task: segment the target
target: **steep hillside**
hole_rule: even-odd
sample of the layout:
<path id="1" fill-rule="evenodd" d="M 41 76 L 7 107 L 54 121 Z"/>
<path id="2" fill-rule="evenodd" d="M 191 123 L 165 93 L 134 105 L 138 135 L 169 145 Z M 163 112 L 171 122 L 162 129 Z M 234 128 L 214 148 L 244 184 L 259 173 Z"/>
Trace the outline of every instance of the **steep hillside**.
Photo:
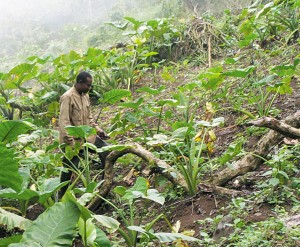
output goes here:
<path id="1" fill-rule="evenodd" d="M 83 52 L 73 50 L 57 56 L 30 56 L 22 63 L 0 74 L 1 85 L 0 160 L 0 196 L 3 200 L 0 213 L 1 233 L 0 245 L 9 246 L 57 246 L 236 246 L 299 246 L 300 188 L 298 128 L 300 127 L 299 104 L 300 47 L 299 42 L 299 1 L 256 1 L 251 7 L 236 11 L 226 10 L 223 15 L 204 15 L 187 19 L 165 18 L 139 20 L 133 17 L 125 17 L 123 23 L 110 22 L 125 37 L 124 41 L 106 49 L 91 46 Z M 57 191 L 64 185 L 58 180 L 63 167 L 63 158 L 79 155 L 79 149 L 96 148 L 87 142 L 81 147 L 64 147 L 58 143 L 59 97 L 73 84 L 76 73 L 84 69 L 93 74 L 93 88 L 90 92 L 94 118 L 110 137 L 108 149 L 111 153 L 105 164 L 101 164 L 96 154 L 85 155 L 78 170 L 70 168 L 73 174 L 68 193 L 61 200 L 57 198 Z M 69 127 L 70 135 L 85 138 L 93 129 L 87 126 Z"/>

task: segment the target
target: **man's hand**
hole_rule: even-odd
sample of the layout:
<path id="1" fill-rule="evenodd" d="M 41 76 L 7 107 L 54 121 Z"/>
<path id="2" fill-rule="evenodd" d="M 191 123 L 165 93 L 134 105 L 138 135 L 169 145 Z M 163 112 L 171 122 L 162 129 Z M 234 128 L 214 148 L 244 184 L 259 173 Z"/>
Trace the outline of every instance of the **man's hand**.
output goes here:
<path id="1" fill-rule="evenodd" d="M 111 138 L 104 132 L 106 131 L 101 130 L 103 129 L 98 129 L 97 134 L 101 139 L 105 140 Z"/>

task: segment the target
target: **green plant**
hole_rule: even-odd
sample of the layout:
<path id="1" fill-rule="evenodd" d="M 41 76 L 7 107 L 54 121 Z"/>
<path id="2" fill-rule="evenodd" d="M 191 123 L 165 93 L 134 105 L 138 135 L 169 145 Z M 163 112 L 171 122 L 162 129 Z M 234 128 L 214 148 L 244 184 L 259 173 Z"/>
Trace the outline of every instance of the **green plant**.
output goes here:
<path id="1" fill-rule="evenodd" d="M 179 238 L 183 240 L 190 241 L 198 241 L 198 239 L 174 232 L 172 233 L 166 233 L 162 232 L 154 233 L 152 228 L 156 222 L 158 222 L 161 218 L 164 219 L 173 232 L 174 229 L 164 214 L 160 214 L 153 219 L 149 222 L 145 222 L 145 218 L 147 215 L 147 210 L 151 203 L 155 202 L 163 205 L 165 200 L 164 197 L 159 194 L 157 190 L 149 188 L 146 179 L 141 177 L 138 177 L 133 187 L 128 189 L 122 186 L 117 186 L 114 190 L 115 193 L 121 196 L 121 201 L 129 206 L 129 211 L 127 215 L 125 211 L 104 198 L 101 198 L 105 201 L 115 209 L 117 213 L 121 218 L 125 228 L 119 227 L 117 230 L 125 240 L 128 247 L 132 247 L 137 246 L 138 242 L 141 244 L 147 244 L 151 240 L 158 240 L 163 243 L 168 242 L 172 242 Z M 137 202 L 143 199 L 143 205 Z M 142 207 L 145 210 L 141 210 Z"/>
<path id="2" fill-rule="evenodd" d="M 299 202 L 297 198 L 298 194 L 297 190 L 299 181 L 292 176 L 300 171 L 299 170 L 296 165 L 299 146 L 291 148 L 287 146 L 283 146 L 276 155 L 266 162 L 270 166 L 270 170 L 266 171 L 263 175 L 264 177 L 269 178 L 258 186 L 263 189 L 266 195 L 268 201 L 271 203 L 281 204 L 287 201 L 291 201 L 293 203 L 297 203 Z"/>
<path id="3" fill-rule="evenodd" d="M 118 226 L 115 220 L 109 217 L 92 215 L 91 213 L 84 205 L 92 196 L 92 194 L 86 194 L 77 200 L 71 193 L 67 192 L 63 198 L 62 202 L 56 203 L 51 207 L 40 215 L 35 221 L 31 222 L 19 216 L 17 216 L 11 213 L 2 212 L 2 216 L 0 219 L 2 224 L 7 224 L 10 228 L 19 227 L 24 230 L 24 233 L 16 238 L 1 239 L 0 244 L 5 243 L 9 246 L 71 246 L 74 240 L 75 236 L 79 233 L 82 238 L 83 246 L 110 246 L 109 241 L 104 232 L 97 227 L 92 221 L 96 221 L 111 229 L 112 225 L 114 227 L 114 231 Z"/>
<path id="4" fill-rule="evenodd" d="M 47 207 L 53 205 L 53 199 L 51 198 L 58 189 L 63 186 L 57 178 L 41 179 L 39 181 L 35 181 L 31 176 L 31 172 L 30 167 L 25 166 L 20 168 L 19 166 L 21 162 L 18 154 L 19 150 L 14 147 L 11 143 L 16 140 L 22 134 L 34 129 L 36 127 L 28 122 L 24 121 L 5 121 L 0 124 L 1 133 L 0 138 L 1 143 L 0 146 L 1 157 L 0 163 L 1 167 L 0 180 L 0 185 L 4 187 L 0 191 L 0 197 L 3 198 L 16 199 L 19 203 L 19 209 L 22 215 L 26 215 L 26 212 L 29 202 L 38 202 Z M 26 163 L 23 156 L 22 162 Z"/>

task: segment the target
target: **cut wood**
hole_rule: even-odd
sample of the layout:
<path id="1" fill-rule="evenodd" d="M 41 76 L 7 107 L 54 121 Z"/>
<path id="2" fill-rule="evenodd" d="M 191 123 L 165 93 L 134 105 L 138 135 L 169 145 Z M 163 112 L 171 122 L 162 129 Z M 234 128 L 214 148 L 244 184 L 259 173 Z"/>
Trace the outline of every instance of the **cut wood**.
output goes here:
<path id="1" fill-rule="evenodd" d="M 266 158 L 273 148 L 281 142 L 285 136 L 293 136 L 298 138 L 300 137 L 298 128 L 300 125 L 300 111 L 297 111 L 294 115 L 286 118 L 283 122 L 269 118 L 265 118 L 256 121 L 252 121 L 250 124 L 261 127 L 267 127 L 274 130 L 269 131 L 267 134 L 262 137 L 252 151 L 250 152 L 242 158 L 236 161 L 229 167 L 225 168 L 213 176 L 211 183 L 215 185 L 221 186 L 225 184 L 229 181 L 238 176 L 243 175 L 258 168 Z"/>

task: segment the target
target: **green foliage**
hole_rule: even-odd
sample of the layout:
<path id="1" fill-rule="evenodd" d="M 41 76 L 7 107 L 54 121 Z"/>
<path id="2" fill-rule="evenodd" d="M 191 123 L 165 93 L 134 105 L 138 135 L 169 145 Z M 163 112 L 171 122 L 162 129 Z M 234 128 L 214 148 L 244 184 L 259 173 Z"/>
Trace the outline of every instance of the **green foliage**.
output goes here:
<path id="1" fill-rule="evenodd" d="M 14 158 L 14 151 L 9 149 L 1 143 L 0 146 L 0 155 L 1 153 L 0 165 L 1 169 L 0 170 L 0 185 L 6 187 L 11 188 L 16 191 L 19 192 L 21 191 L 22 181 L 22 179 L 18 171 L 18 163 Z"/>
<path id="2" fill-rule="evenodd" d="M 80 213 L 79 208 L 73 203 L 69 202 L 67 203 L 57 203 L 47 211 L 40 215 L 37 220 L 34 221 L 30 227 L 26 229 L 19 244 L 15 244 L 11 246 L 20 246 L 34 244 L 38 244 L 42 246 L 71 246 L 76 229 L 76 224 L 79 219 Z M 47 222 L 47 224 L 44 223 Z"/>
<path id="3" fill-rule="evenodd" d="M 130 91 L 122 89 L 114 89 L 107 92 L 103 95 L 103 100 L 100 102 L 113 104 L 119 101 L 123 98 L 128 97 L 132 96 L 131 95 Z"/>
<path id="4" fill-rule="evenodd" d="M 17 228 L 21 229 L 22 230 L 26 230 L 31 223 L 31 221 L 30 220 L 18 215 L 12 213 L 0 208 L 0 219 L 1 225 L 7 226 L 5 227 L 9 230 L 11 230 Z"/>
<path id="5" fill-rule="evenodd" d="M 150 240 L 157 239 L 162 243 L 172 242 L 178 239 L 182 239 L 188 241 L 198 241 L 198 239 L 191 237 L 178 233 L 166 233 L 164 232 L 154 233 L 152 227 L 160 218 L 164 218 L 171 229 L 173 229 L 166 217 L 162 214 L 158 215 L 156 218 L 149 222 L 142 224 L 147 214 L 147 210 L 149 203 L 154 202 L 158 203 L 163 205 L 165 201 L 164 197 L 159 194 L 157 190 L 153 189 L 149 189 L 148 183 L 145 178 L 138 177 L 136 182 L 132 188 L 127 189 L 122 186 L 117 186 L 114 190 L 115 193 L 121 196 L 121 199 L 124 203 L 129 205 L 129 215 L 123 210 L 105 199 L 104 200 L 116 209 L 117 212 L 121 218 L 124 225 L 125 225 L 126 229 L 122 229 L 120 226 L 117 230 L 125 240 L 127 246 L 137 246 L 138 240 L 139 238 L 139 243 L 145 244 L 149 243 Z M 144 198 L 142 208 L 144 208 L 143 212 L 139 211 L 140 205 L 134 205 L 138 202 L 139 198 Z M 112 227 L 117 224 L 114 221 Z M 136 225 L 137 221 L 140 225 Z M 140 235 L 138 238 L 138 233 Z"/>
<path id="6" fill-rule="evenodd" d="M 280 204 L 285 203 L 287 199 L 293 203 L 299 203 L 297 196 L 299 195 L 298 191 L 299 185 L 299 180 L 293 176 L 298 173 L 299 169 L 296 164 L 298 159 L 297 157 L 299 150 L 299 146 L 297 145 L 293 147 L 282 146 L 277 154 L 272 157 L 273 158 L 266 163 L 271 168 L 262 175 L 267 179 L 258 186 L 263 190 L 262 195 L 266 197 L 266 200 L 271 203 Z"/>
<path id="7" fill-rule="evenodd" d="M 54 203 L 54 193 L 66 183 L 59 183 L 58 174 L 62 169 L 61 164 L 62 153 L 58 153 L 57 131 L 47 129 L 56 128 L 55 123 L 59 113 L 58 97 L 69 88 L 79 70 L 89 70 L 94 78 L 94 94 L 99 104 L 114 105 L 114 114 L 108 117 L 112 124 L 108 129 L 111 137 L 145 142 L 155 155 L 171 164 L 182 173 L 191 195 L 197 194 L 197 185 L 204 179 L 209 179 L 218 168 L 225 165 L 230 166 L 230 161 L 244 154 L 243 147 L 245 137 L 237 139 L 243 131 L 221 156 L 212 158 L 215 135 L 213 130 L 223 122 L 223 117 L 240 114 L 237 123 L 263 116 L 276 115 L 275 103 L 281 96 L 292 92 L 291 84 L 299 77 L 299 57 L 296 44 L 299 40 L 299 1 L 259 1 L 235 15 L 235 11 L 225 10 L 225 20 L 208 15 L 203 17 L 211 25 L 198 25 L 199 39 L 207 48 L 204 55 L 197 58 L 202 62 L 195 76 L 189 65 L 197 63 L 196 59 L 179 63 L 177 51 L 186 49 L 192 43 L 188 40 L 191 26 L 184 26 L 177 18 L 160 18 L 143 21 L 133 17 L 125 17 L 125 22 L 109 23 L 123 33 L 128 43 L 107 50 L 91 47 L 83 52 L 75 50 L 63 54 L 43 57 L 31 56 L 24 62 L 0 74 L 0 102 L 1 120 L 33 118 L 27 121 L 2 121 L 0 125 L 0 167 L 0 185 L 4 187 L 0 191 L 0 198 L 16 200 L 21 214 L 25 215 L 30 203 L 38 203 L 49 209 L 28 228 L 23 227 L 24 219 L 1 209 L 0 222 L 9 229 L 26 229 L 20 244 L 20 234 L 14 239 L 3 239 L 12 246 L 38 246 L 47 244 L 45 238 L 58 243 L 62 246 L 71 246 L 73 238 L 80 235 L 84 246 L 109 246 L 113 245 L 98 225 L 111 234 L 119 233 L 130 246 L 172 242 L 178 239 L 193 241 L 198 240 L 176 232 L 162 213 L 151 219 L 146 210 L 153 201 L 163 206 L 165 199 L 156 189 L 150 189 L 147 180 L 139 177 L 132 188 L 116 187 L 114 191 L 122 204 L 118 206 L 103 198 L 115 210 L 118 220 L 108 216 L 92 214 L 86 207 L 103 181 L 96 182 L 97 176 L 91 177 L 89 149 L 97 151 L 121 151 L 129 145 L 113 145 L 100 149 L 89 143 L 82 144 L 85 154 L 81 161 L 82 168 L 73 170 L 78 176 L 69 188 L 61 203 Z M 263 175 L 263 182 L 253 187 L 258 190 L 250 198 L 234 198 L 228 208 L 235 219 L 233 223 L 234 233 L 220 242 L 227 246 L 269 246 L 277 242 L 296 247 L 299 231 L 286 229 L 280 220 L 272 218 L 256 223 L 247 222 L 245 218 L 251 206 L 249 200 L 262 201 L 274 204 L 299 206 L 299 196 L 300 180 L 295 175 L 299 173 L 298 160 L 299 148 L 297 144 L 294 148 L 283 146 L 264 163 L 271 167 Z M 210 31 L 211 38 L 222 37 L 218 44 L 222 51 L 227 51 L 226 58 L 219 62 L 206 30 L 213 27 L 221 32 L 221 37 Z M 96 132 L 88 126 L 69 126 L 68 131 L 73 136 L 84 139 Z M 154 232 L 153 225 L 163 218 L 173 233 Z M 199 234 L 204 238 L 201 244 L 213 246 L 214 242 L 203 228 Z M 69 158 L 79 153 L 79 144 L 74 150 L 67 146 L 65 155 Z M 115 13 L 114 20 L 122 21 L 122 14 Z M 210 219 L 215 227 L 221 217 Z M 206 55 L 213 55 L 206 68 Z M 98 44 L 104 40 L 95 38 L 92 44 Z M 83 187 L 77 188 L 78 178 L 82 181 Z M 184 75 L 182 69 L 188 69 L 188 75 Z M 55 234 L 49 237 L 50 230 L 55 230 Z M 246 128 L 246 134 L 251 132 L 253 128 Z M 166 198 L 175 198 L 166 192 Z M 55 227 L 48 223 L 59 222 Z"/>
<path id="8" fill-rule="evenodd" d="M 34 126 L 28 122 L 24 121 L 2 121 L 0 125 L 0 141 L 3 143 L 11 142 L 16 140 L 18 136 L 27 132 L 34 129 Z"/>

